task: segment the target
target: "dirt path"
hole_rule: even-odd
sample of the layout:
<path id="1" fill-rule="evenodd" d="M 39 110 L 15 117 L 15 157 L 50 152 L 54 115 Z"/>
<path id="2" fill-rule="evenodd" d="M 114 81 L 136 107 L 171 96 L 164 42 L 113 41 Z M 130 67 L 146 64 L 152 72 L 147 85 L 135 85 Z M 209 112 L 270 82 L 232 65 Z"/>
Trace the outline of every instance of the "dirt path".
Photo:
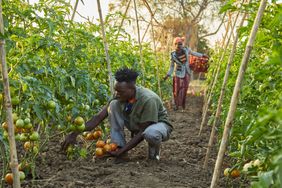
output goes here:
<path id="1" fill-rule="evenodd" d="M 208 130 L 204 129 L 203 134 L 200 138 L 197 137 L 201 115 L 202 103 L 202 97 L 188 96 L 187 105 L 188 109 L 184 112 L 179 111 L 175 112 L 169 110 L 169 115 L 175 129 L 169 141 L 163 143 L 161 153 L 161 161 L 155 162 L 146 160 L 147 152 L 147 144 L 144 142 L 128 153 L 132 161 L 124 164 L 114 164 L 108 159 L 99 159 L 94 161 L 91 157 L 74 161 L 66 160 L 66 155 L 60 154 L 58 140 L 51 141 L 47 152 L 43 153 L 37 163 L 37 170 L 39 177 L 33 183 L 33 187 L 71 187 L 75 188 L 82 187 L 111 187 L 115 188 L 120 187 L 132 188 L 139 187 L 202 187 L 204 188 L 209 187 L 212 170 L 205 171 L 201 168 L 205 153 L 205 146 L 208 140 Z M 31 181 L 25 181 L 22 187 L 32 187 Z"/>
<path id="2" fill-rule="evenodd" d="M 68 188 L 104 187 L 111 188 L 117 188 L 156 187 L 160 188 L 167 187 L 193 187 L 206 188 L 210 185 L 214 160 L 212 159 L 208 171 L 202 170 L 202 166 L 208 141 L 209 129 L 205 128 L 201 137 L 198 137 L 199 126 L 200 122 L 203 98 L 194 96 L 187 96 L 187 110 L 184 112 L 176 111 L 176 112 L 169 110 L 169 116 L 174 125 L 174 130 L 169 141 L 163 143 L 161 151 L 161 159 L 159 162 L 149 161 L 146 159 L 147 153 L 147 144 L 143 142 L 128 153 L 132 161 L 122 164 L 114 164 L 110 159 L 99 159 L 94 161 L 92 157 L 85 159 L 81 159 L 73 161 L 67 160 L 66 156 L 59 152 L 60 148 L 58 139 L 52 140 L 48 145 L 48 150 L 38 158 L 36 170 L 38 174 L 38 178 L 31 182 L 31 180 L 25 180 L 21 187 L 30 187 L 59 188 L 63 187 Z M 213 157 L 216 155 L 213 152 Z"/>

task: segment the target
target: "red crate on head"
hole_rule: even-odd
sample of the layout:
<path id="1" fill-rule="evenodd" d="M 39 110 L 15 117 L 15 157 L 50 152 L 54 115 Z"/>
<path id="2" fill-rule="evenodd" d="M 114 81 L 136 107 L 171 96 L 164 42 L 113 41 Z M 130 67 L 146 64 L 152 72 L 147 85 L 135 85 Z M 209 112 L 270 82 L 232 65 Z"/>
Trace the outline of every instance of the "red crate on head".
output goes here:
<path id="1" fill-rule="evenodd" d="M 199 57 L 191 55 L 190 56 L 190 61 L 189 63 L 190 69 L 197 73 L 202 72 L 206 73 L 208 69 L 209 65 L 208 64 L 208 60 L 210 60 L 206 57 Z"/>

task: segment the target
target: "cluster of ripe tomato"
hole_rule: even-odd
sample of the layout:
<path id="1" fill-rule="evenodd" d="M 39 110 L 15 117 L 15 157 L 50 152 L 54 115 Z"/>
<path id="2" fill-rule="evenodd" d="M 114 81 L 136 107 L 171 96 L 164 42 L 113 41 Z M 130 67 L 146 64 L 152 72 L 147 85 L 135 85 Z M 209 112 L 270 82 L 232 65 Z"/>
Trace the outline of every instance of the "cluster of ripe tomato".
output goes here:
<path id="1" fill-rule="evenodd" d="M 98 157 L 102 157 L 110 151 L 116 151 L 118 147 L 116 143 L 112 143 L 110 138 L 109 140 L 108 138 L 105 142 L 102 138 L 102 134 L 103 134 L 101 129 L 97 128 L 94 132 L 84 132 L 83 135 L 85 139 L 91 141 L 96 140 L 96 144 L 95 156 Z"/>
<path id="2" fill-rule="evenodd" d="M 203 72 L 206 73 L 208 69 L 209 65 L 208 64 L 208 58 L 206 57 L 198 57 L 191 55 L 190 58 L 189 66 L 191 69 L 192 70 L 197 73 Z"/>

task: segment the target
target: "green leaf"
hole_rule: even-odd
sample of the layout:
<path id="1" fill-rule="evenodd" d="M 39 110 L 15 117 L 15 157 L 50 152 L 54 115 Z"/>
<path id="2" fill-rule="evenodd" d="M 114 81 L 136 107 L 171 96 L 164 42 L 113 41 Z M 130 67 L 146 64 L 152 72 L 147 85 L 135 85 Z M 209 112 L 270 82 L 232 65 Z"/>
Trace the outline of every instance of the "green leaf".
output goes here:
<path id="1" fill-rule="evenodd" d="M 86 148 L 81 148 L 79 152 L 79 154 L 82 158 L 86 158 L 87 157 L 87 153 L 88 153 Z"/>
<path id="2" fill-rule="evenodd" d="M 270 172 L 264 172 L 259 175 L 259 181 L 251 185 L 253 186 L 250 187 L 255 188 L 269 188 L 272 184 L 273 186 L 273 180 L 272 175 L 273 177 L 273 171 L 268 171 Z"/>
<path id="3" fill-rule="evenodd" d="M 70 77 L 71 83 L 74 88 L 75 86 L 75 78 L 71 76 Z"/>
<path id="4" fill-rule="evenodd" d="M 225 12 L 229 10 L 229 11 L 238 9 L 236 7 L 232 5 L 235 1 L 233 0 L 229 0 L 225 5 L 221 6 L 219 13 L 221 13 Z"/>
<path id="5" fill-rule="evenodd" d="M 35 112 L 37 116 L 40 120 L 44 120 L 42 112 L 43 112 L 43 110 L 40 106 L 39 104 L 35 104 L 33 107 L 33 109 Z"/>

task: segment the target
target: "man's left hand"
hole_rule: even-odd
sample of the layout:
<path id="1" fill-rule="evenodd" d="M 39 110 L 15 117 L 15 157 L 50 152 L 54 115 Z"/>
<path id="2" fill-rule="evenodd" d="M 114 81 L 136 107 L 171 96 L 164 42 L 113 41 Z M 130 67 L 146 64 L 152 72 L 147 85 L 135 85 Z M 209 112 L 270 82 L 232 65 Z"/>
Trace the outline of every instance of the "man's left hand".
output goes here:
<path id="1" fill-rule="evenodd" d="M 107 153 L 112 156 L 114 157 L 118 157 L 122 154 L 117 150 L 115 151 L 108 151 Z"/>

